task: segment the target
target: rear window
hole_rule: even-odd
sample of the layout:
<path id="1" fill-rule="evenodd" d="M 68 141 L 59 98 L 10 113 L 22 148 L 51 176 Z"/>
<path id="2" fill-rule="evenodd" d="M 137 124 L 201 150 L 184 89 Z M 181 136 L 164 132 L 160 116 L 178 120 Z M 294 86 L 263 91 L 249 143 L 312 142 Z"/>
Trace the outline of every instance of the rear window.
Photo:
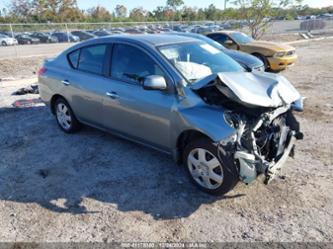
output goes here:
<path id="1" fill-rule="evenodd" d="M 80 50 L 75 50 L 77 51 L 72 52 L 68 55 L 68 59 L 70 63 L 70 64 L 73 68 L 77 69 L 79 57 Z"/>
<path id="2" fill-rule="evenodd" d="M 93 46 L 82 48 L 80 54 L 79 58 L 78 69 L 84 71 L 97 74 L 102 74 L 103 70 L 103 66 L 105 54 L 106 53 L 107 45 L 95 45 L 97 46 Z"/>

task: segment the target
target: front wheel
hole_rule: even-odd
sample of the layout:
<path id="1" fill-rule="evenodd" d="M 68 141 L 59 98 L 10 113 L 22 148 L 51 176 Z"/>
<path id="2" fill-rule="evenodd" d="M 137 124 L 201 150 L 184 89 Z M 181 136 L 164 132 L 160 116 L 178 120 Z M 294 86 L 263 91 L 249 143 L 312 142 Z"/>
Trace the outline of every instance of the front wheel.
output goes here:
<path id="1" fill-rule="evenodd" d="M 235 165 L 225 155 L 218 156 L 217 147 L 208 139 L 204 138 L 195 140 L 189 143 L 185 148 L 183 156 L 183 161 L 186 165 L 187 170 L 190 178 L 195 185 L 201 190 L 210 194 L 217 195 L 222 195 L 228 192 L 235 186 L 238 181 L 238 173 Z"/>

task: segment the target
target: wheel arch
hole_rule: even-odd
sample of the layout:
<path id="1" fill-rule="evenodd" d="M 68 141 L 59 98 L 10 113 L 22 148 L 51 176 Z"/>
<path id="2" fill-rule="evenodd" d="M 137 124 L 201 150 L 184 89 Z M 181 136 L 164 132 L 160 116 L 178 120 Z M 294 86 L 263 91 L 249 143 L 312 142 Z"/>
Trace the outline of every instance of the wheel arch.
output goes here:
<path id="1" fill-rule="evenodd" d="M 177 149 L 177 161 L 180 165 L 182 163 L 183 153 L 185 146 L 190 142 L 197 139 L 202 138 L 206 138 L 212 141 L 213 141 L 208 135 L 200 131 L 193 129 L 189 129 L 182 132 L 181 132 L 177 139 L 176 147 Z"/>
<path id="2" fill-rule="evenodd" d="M 60 98 L 64 99 L 68 104 L 68 101 L 64 98 L 65 97 L 59 94 L 54 94 L 56 95 L 53 95 L 50 101 L 50 107 L 52 114 L 56 115 L 55 114 L 55 102 L 58 101 L 56 100 Z"/>
<path id="3" fill-rule="evenodd" d="M 260 60 L 263 61 L 264 65 L 266 69 L 271 66 L 270 65 L 270 64 L 268 60 L 266 55 L 262 53 L 257 52 L 253 52 L 255 53 L 250 54 L 256 57 Z"/>

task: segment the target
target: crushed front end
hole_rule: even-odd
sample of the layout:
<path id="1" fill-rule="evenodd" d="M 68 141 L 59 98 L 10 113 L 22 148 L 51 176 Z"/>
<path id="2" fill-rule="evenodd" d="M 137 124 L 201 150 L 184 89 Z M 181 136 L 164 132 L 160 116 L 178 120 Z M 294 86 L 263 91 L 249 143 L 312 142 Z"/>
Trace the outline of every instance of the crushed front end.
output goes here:
<path id="1" fill-rule="evenodd" d="M 303 111 L 303 99 L 287 80 L 281 76 L 272 76 L 271 74 L 251 75 L 245 75 L 225 74 L 223 75 L 216 75 L 206 79 L 207 83 L 201 82 L 201 87 L 197 86 L 194 90 L 207 104 L 224 107 L 224 118 L 227 123 L 235 129 L 235 134 L 227 139 L 218 143 L 218 152 L 228 156 L 238 169 L 240 179 L 245 183 L 249 183 L 255 180 L 259 174 L 264 174 L 265 178 L 264 183 L 269 183 L 279 172 L 289 155 L 293 156 L 294 153 L 295 141 L 303 138 L 298 121 L 294 118 L 293 111 Z"/>
<path id="2" fill-rule="evenodd" d="M 303 135 L 300 131 L 299 124 L 293 116 L 290 106 L 281 107 L 269 112 L 264 112 L 257 117 L 253 117 L 243 114 L 231 111 L 224 113 L 228 123 L 234 127 L 237 131 L 234 143 L 232 143 L 232 148 L 234 152 L 234 161 L 239 171 L 240 179 L 245 183 L 249 183 L 256 179 L 258 174 L 265 174 L 265 184 L 270 182 L 279 172 L 289 155 L 293 156 L 295 143 L 295 139 L 302 139 Z"/>

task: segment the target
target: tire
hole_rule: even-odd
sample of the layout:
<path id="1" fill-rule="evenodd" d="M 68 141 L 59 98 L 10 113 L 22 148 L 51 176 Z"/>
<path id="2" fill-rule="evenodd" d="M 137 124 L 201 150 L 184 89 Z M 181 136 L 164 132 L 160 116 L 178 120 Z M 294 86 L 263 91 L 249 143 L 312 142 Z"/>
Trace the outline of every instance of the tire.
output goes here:
<path id="1" fill-rule="evenodd" d="M 7 43 L 4 41 L 2 41 L 1 45 L 3 46 L 7 46 Z"/>
<path id="2" fill-rule="evenodd" d="M 237 183 L 239 178 L 237 169 L 233 162 L 232 157 L 219 153 L 220 157 L 219 159 L 217 148 L 208 138 L 201 138 L 191 142 L 185 147 L 183 155 L 183 160 L 189 176 L 192 182 L 201 190 L 209 194 L 216 195 L 222 195 L 230 191 Z M 203 156 L 202 150 L 204 153 L 204 161 L 202 160 Z"/>
<path id="3" fill-rule="evenodd" d="M 76 118 L 71 108 L 65 99 L 61 98 L 58 98 L 55 102 L 53 107 L 55 112 L 56 119 L 59 126 L 64 132 L 69 133 L 73 133 L 77 131 L 81 128 L 81 126 L 79 122 Z"/>
<path id="4" fill-rule="evenodd" d="M 268 61 L 266 57 L 260 54 L 253 54 L 253 55 L 263 62 L 265 70 L 265 71 L 269 69 L 270 66 Z"/>

